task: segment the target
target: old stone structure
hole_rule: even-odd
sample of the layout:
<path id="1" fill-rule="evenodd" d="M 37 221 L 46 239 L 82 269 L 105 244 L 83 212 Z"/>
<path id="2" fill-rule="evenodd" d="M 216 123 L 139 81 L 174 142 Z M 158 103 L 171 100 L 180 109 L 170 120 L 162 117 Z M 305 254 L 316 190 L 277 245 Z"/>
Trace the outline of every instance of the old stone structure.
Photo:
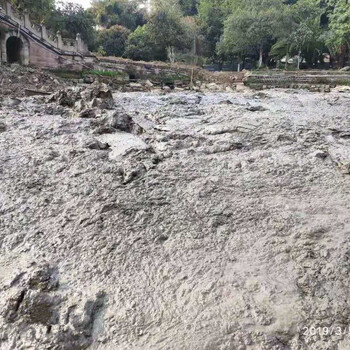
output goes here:
<path id="1" fill-rule="evenodd" d="M 4 0 L 0 0 L 0 63 L 17 63 L 47 69 L 55 69 L 78 70 L 88 69 L 117 71 L 126 73 L 132 78 L 145 78 L 166 76 L 182 78 L 184 76 L 198 78 L 202 71 L 199 67 L 194 67 L 177 65 L 158 62 L 138 62 L 116 57 L 97 57 L 89 52 L 86 45 L 78 34 L 75 40 L 63 38 L 61 33 L 53 33 L 43 25 L 39 25 L 33 22 L 28 13 L 20 13 L 14 9 L 10 2 Z"/>
<path id="2" fill-rule="evenodd" d="M 89 52 L 86 45 L 78 34 L 75 40 L 62 38 L 60 33 L 53 34 L 43 25 L 39 25 L 32 22 L 28 13 L 23 14 L 16 12 L 10 3 L 4 0 L 0 0 L 0 61 L 6 63 L 18 63 L 24 65 L 31 65 L 43 68 L 60 68 L 81 69 L 83 64 L 88 64 L 94 61 L 94 57 Z"/>

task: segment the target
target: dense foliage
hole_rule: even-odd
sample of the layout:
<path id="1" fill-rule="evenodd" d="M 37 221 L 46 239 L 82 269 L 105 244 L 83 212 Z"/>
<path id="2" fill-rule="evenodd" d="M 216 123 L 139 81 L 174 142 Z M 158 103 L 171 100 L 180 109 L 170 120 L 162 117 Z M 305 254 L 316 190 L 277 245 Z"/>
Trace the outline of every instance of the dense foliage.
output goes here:
<path id="1" fill-rule="evenodd" d="M 13 5 L 19 9 L 20 10 L 26 10 L 31 13 L 35 20 L 39 21 L 40 22 L 44 21 L 47 16 L 50 15 L 55 8 L 55 0 L 12 0 Z"/>
<path id="2" fill-rule="evenodd" d="M 164 59 L 163 54 L 154 41 L 147 26 L 146 25 L 142 26 L 139 26 L 134 32 L 129 35 L 126 46 L 125 51 L 125 56 L 134 60 L 141 60 L 150 61 L 154 59 L 159 60 Z"/>
<path id="3" fill-rule="evenodd" d="M 61 3 L 57 10 L 51 12 L 47 18 L 46 23 L 51 29 L 54 32 L 60 31 L 63 37 L 68 37 L 75 38 L 77 33 L 80 33 L 82 38 L 88 45 L 90 49 L 94 49 L 96 44 L 96 32 L 93 25 L 94 23 L 94 18 L 91 13 L 84 10 L 81 6 L 71 3 Z"/>
<path id="4" fill-rule="evenodd" d="M 107 29 L 101 29 L 98 33 L 98 42 L 100 45 L 100 51 L 104 54 L 110 56 L 121 56 L 124 54 L 126 42 L 130 33 L 129 29 L 119 25 L 115 25 Z"/>
<path id="5" fill-rule="evenodd" d="M 127 28 L 132 31 L 135 30 L 138 26 L 142 26 L 145 22 L 146 11 L 141 8 L 142 2 L 135 0 L 94 0 L 90 11 L 94 16 L 98 25 L 107 29 L 115 25 L 119 25 Z"/>
<path id="6" fill-rule="evenodd" d="M 149 9 L 147 0 L 93 0 L 91 8 L 86 10 L 75 4 L 60 4 L 54 0 L 13 0 L 14 5 L 21 10 L 27 9 L 35 15 L 36 19 L 46 23 L 55 31 L 60 30 L 64 35 L 73 37 L 79 32 L 92 50 L 102 54 L 122 56 L 137 60 L 165 60 L 174 61 L 179 57 L 191 56 L 193 63 L 198 61 L 199 56 L 212 63 L 235 62 L 244 62 L 248 57 L 258 67 L 265 65 L 273 66 L 280 62 L 287 67 L 287 63 L 294 60 L 296 67 L 319 67 L 324 61 L 325 57 L 330 57 L 331 63 L 340 66 L 345 65 L 349 57 L 350 49 L 350 3 L 345 0 L 151 0 Z"/>

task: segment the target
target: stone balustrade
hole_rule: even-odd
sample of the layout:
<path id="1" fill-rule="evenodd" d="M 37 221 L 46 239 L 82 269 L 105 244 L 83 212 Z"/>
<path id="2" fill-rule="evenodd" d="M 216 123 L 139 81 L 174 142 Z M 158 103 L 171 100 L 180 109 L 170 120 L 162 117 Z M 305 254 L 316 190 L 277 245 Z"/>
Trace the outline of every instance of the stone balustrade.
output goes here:
<path id="1" fill-rule="evenodd" d="M 0 11 L 10 17 L 13 21 L 17 22 L 19 26 L 25 28 L 38 37 L 42 40 L 54 47 L 65 52 L 76 52 L 82 54 L 88 53 L 87 45 L 82 41 L 80 34 L 77 34 L 76 39 L 67 39 L 62 37 L 60 31 L 54 34 L 47 29 L 45 25 L 40 25 L 31 21 L 29 13 L 19 13 L 11 4 L 11 3 L 5 0 L 0 0 Z"/>

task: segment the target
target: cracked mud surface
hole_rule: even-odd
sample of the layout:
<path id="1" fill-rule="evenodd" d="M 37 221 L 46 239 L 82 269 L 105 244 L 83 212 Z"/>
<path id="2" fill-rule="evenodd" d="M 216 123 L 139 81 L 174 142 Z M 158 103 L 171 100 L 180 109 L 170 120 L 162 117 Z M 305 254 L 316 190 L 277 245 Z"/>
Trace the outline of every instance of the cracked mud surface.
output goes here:
<path id="1" fill-rule="evenodd" d="M 173 93 L 166 95 L 151 93 L 115 93 L 116 110 L 127 114 L 142 128 L 142 132 L 130 134 L 130 148 L 125 132 L 120 142 L 117 133 L 95 136 L 96 120 L 79 118 L 62 113 L 46 115 L 39 99 L 26 98 L 17 106 L 2 106 L 0 110 L 0 349 L 176 350 L 181 349 L 206 350 L 323 350 L 349 349 L 348 331 L 350 324 L 349 286 L 350 256 L 349 234 L 350 230 L 350 120 L 347 114 L 350 103 L 350 94 L 314 94 L 304 91 L 271 90 L 260 94 L 252 91 L 232 93 Z M 310 334 L 309 327 L 328 327 L 330 334 Z M 109 143 L 109 150 L 96 141 Z"/>

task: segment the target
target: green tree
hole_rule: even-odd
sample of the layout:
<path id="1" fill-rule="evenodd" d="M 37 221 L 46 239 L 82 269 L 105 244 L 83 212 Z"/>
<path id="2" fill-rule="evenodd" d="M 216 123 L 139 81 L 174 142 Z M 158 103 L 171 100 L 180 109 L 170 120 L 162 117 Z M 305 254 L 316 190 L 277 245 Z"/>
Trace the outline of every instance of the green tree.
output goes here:
<path id="1" fill-rule="evenodd" d="M 242 5 L 234 10 L 225 22 L 223 38 L 218 47 L 219 52 L 223 53 L 229 56 L 242 56 L 251 53 L 259 52 L 259 61 L 258 66 L 261 67 L 263 63 L 263 55 L 267 45 L 271 39 L 275 37 L 276 33 L 276 24 L 279 23 L 283 5 L 281 1 L 277 0 L 248 0 Z"/>
<path id="2" fill-rule="evenodd" d="M 205 56 L 215 59 L 216 55 L 216 47 L 218 42 L 219 42 L 224 30 L 224 21 L 227 16 L 228 11 L 225 5 L 224 0 L 200 0 L 198 10 L 199 21 L 202 33 L 205 39 L 205 46 L 202 50 Z"/>
<path id="3" fill-rule="evenodd" d="M 329 14 L 329 31 L 326 33 L 325 38 L 326 44 L 330 51 L 334 55 L 339 55 L 341 65 L 344 66 L 345 62 L 345 56 L 349 53 L 350 49 L 350 5 L 347 0 L 339 0 L 337 1 L 333 1 L 328 5 L 332 5 L 332 10 Z"/>
<path id="4" fill-rule="evenodd" d="M 292 47 L 295 47 L 297 51 L 298 59 L 297 67 L 299 70 L 302 57 L 302 51 L 306 44 L 307 43 L 311 41 L 313 37 L 313 32 L 311 28 L 306 24 L 308 23 L 301 23 L 297 28 L 290 36 L 290 41 L 292 45 Z"/>
<path id="5" fill-rule="evenodd" d="M 295 31 L 296 27 L 296 23 L 293 18 L 292 11 L 292 7 L 287 5 L 291 4 L 290 0 L 283 8 L 283 12 L 280 18 L 280 22 L 277 25 L 275 39 L 276 37 L 276 42 L 272 47 L 270 51 L 269 56 L 277 59 L 281 59 L 285 56 L 285 69 L 288 63 L 291 51 L 291 34 Z"/>
<path id="6" fill-rule="evenodd" d="M 150 16 L 149 21 L 147 24 L 151 39 L 160 50 L 164 59 L 168 56 L 168 58 L 172 57 L 175 49 L 183 49 L 191 47 L 191 38 L 188 36 L 189 32 L 185 21 L 182 15 L 179 3 L 175 0 L 159 0 L 154 3 L 153 11 Z"/>
<path id="7" fill-rule="evenodd" d="M 74 3 L 61 3 L 58 9 L 50 14 L 47 21 L 49 26 L 51 30 L 55 32 L 60 31 L 64 37 L 71 38 L 75 38 L 76 34 L 80 33 L 83 39 L 88 45 L 90 50 L 93 50 L 95 48 L 96 40 L 96 32 L 94 28 L 94 24 L 95 22 L 93 16 L 81 6 Z"/>
<path id="8" fill-rule="evenodd" d="M 324 49 L 325 49 L 324 42 L 322 38 L 323 30 L 321 27 L 321 17 L 324 11 L 321 6 L 320 1 L 310 0 L 299 0 L 296 4 L 292 6 L 293 16 L 296 23 L 295 30 L 290 34 L 292 46 L 297 50 L 298 58 L 298 68 L 302 57 L 304 57 L 309 64 L 321 57 Z"/>
<path id="9" fill-rule="evenodd" d="M 298 69 L 303 58 L 311 65 L 311 64 L 323 59 L 323 52 L 325 51 L 324 38 L 324 30 L 321 26 L 321 17 L 325 10 L 320 5 L 319 1 L 309 0 L 300 0 L 291 6 L 286 6 L 285 13 L 288 14 L 281 23 L 279 27 L 277 36 L 278 40 L 276 44 L 272 47 L 271 54 L 281 59 L 286 54 L 286 63 L 290 54 L 298 56 Z"/>
<path id="10" fill-rule="evenodd" d="M 157 60 L 164 58 L 158 47 L 155 44 L 150 35 L 148 25 L 138 27 L 133 33 L 132 32 L 129 36 L 126 44 L 125 55 L 127 57 L 134 60 L 142 60 L 146 61 Z"/>
<path id="11" fill-rule="evenodd" d="M 98 36 L 98 44 L 108 56 L 123 56 L 125 49 L 126 42 L 130 33 L 128 29 L 119 25 L 116 25 L 108 29 L 103 29 L 99 31 Z"/>
<path id="12" fill-rule="evenodd" d="M 197 15 L 198 11 L 197 7 L 198 3 L 198 0 L 179 0 L 179 4 L 181 8 L 184 15 L 187 16 L 193 16 Z"/>
<path id="13" fill-rule="evenodd" d="M 45 21 L 55 9 L 55 0 L 12 0 L 12 4 L 19 10 L 22 11 L 26 10 L 27 11 L 31 14 L 32 18 L 40 23 Z"/>
<path id="14" fill-rule="evenodd" d="M 139 26 L 145 24 L 145 9 L 141 7 L 143 0 L 94 0 L 92 4 L 92 8 L 90 10 L 96 19 L 97 23 L 102 27 L 109 28 L 115 25 L 120 25 L 125 27 L 131 30 L 135 30 Z"/>

